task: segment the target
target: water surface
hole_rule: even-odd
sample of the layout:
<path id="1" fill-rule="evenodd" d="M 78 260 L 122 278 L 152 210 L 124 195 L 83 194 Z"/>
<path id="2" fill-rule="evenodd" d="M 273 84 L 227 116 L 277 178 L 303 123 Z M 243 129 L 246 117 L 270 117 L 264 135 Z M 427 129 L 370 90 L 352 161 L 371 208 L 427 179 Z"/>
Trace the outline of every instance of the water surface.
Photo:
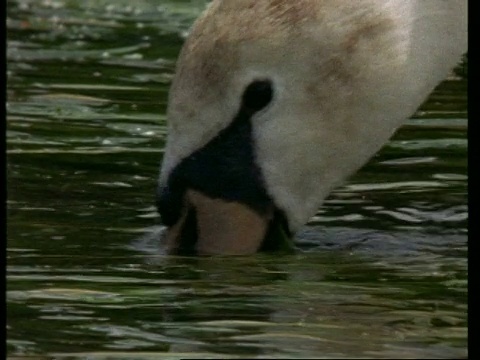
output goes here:
<path id="1" fill-rule="evenodd" d="M 261 255 L 243 258 L 197 258 L 163 257 L 155 236 L 161 225 L 153 204 L 157 176 L 166 137 L 165 108 L 176 57 L 190 25 L 207 1 L 123 1 L 11 0 L 7 2 L 7 351 L 9 357 L 116 359 L 214 357 L 417 358 L 467 358 L 467 147 L 466 80 L 454 76 L 439 86 L 429 100 L 372 161 L 333 194 L 296 238 L 298 249 L 294 255 Z"/>

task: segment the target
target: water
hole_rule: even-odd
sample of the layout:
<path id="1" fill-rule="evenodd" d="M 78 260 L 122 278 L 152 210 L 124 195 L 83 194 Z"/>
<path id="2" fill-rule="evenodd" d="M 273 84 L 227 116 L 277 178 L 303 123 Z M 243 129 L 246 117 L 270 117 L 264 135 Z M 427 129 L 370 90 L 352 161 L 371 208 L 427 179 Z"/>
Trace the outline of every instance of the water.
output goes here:
<path id="1" fill-rule="evenodd" d="M 162 228 L 153 205 L 156 182 L 165 140 L 165 105 L 175 59 L 189 26 L 207 1 L 116 1 L 18 0 L 7 2 L 7 351 L 9 357 L 116 359 L 248 357 L 383 358 L 409 357 L 466 358 L 467 352 L 467 159 L 466 81 L 455 77 L 442 84 L 417 114 L 370 163 L 333 194 L 297 238 L 298 251 L 292 255 L 262 255 L 238 258 L 179 258 L 162 256 L 155 235 Z"/>

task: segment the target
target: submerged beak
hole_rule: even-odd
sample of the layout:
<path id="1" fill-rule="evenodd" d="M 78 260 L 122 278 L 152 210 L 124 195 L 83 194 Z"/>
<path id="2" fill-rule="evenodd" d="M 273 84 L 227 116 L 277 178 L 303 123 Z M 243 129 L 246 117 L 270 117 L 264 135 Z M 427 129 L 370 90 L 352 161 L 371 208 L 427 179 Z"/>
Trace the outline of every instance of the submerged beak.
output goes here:
<path id="1" fill-rule="evenodd" d="M 205 255 L 243 255 L 256 253 L 269 243 L 277 241 L 271 239 L 275 216 L 273 205 L 265 213 L 261 214 L 241 203 L 228 201 L 218 198 L 211 198 L 198 191 L 189 189 L 185 192 L 182 212 L 177 222 L 168 229 L 165 239 L 169 253 Z"/>
<path id="2" fill-rule="evenodd" d="M 254 114 L 269 104 L 273 96 L 271 80 L 258 80 L 248 85 L 242 97 L 242 101 L 239 111 L 227 127 L 221 130 L 206 144 L 181 160 L 164 175 L 157 192 L 157 207 L 164 223 L 169 227 L 165 235 L 167 250 L 170 254 L 191 255 L 245 255 L 267 250 L 291 249 L 290 236 L 286 219 L 266 190 L 261 169 L 256 165 L 255 143 L 251 119 Z M 168 149 L 165 156 L 169 156 Z"/>

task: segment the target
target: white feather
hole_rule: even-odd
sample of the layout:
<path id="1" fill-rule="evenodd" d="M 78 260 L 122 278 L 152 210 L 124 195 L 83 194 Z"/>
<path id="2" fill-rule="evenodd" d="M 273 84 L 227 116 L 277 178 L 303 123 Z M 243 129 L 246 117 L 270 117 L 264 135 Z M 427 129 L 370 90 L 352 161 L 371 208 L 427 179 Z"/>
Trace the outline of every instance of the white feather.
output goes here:
<path id="1" fill-rule="evenodd" d="M 467 49 L 467 0 L 214 0 L 196 23 L 178 61 L 177 72 L 171 91 L 168 113 L 169 133 L 160 182 L 164 183 L 173 168 L 183 159 L 207 143 L 222 129 L 228 126 L 238 110 L 243 90 L 255 78 L 272 78 L 274 89 L 274 99 L 271 105 L 252 119 L 257 163 L 261 170 L 269 193 L 277 206 L 287 215 L 291 229 L 296 230 L 312 216 L 332 189 L 360 167 L 384 144 L 405 119 L 412 115 L 438 83 L 444 79 Z"/>

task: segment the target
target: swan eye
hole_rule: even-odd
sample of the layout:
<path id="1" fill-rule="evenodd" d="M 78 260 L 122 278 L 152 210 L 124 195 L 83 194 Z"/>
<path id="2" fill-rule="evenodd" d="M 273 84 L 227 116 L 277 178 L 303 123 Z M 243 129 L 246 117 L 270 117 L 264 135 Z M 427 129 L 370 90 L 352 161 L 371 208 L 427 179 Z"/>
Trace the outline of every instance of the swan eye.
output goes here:
<path id="1" fill-rule="evenodd" d="M 273 97 L 273 93 L 272 84 L 269 80 L 256 80 L 247 86 L 243 95 L 242 102 L 242 106 L 248 113 L 252 114 L 261 110 L 267 106 L 271 101 Z"/>

